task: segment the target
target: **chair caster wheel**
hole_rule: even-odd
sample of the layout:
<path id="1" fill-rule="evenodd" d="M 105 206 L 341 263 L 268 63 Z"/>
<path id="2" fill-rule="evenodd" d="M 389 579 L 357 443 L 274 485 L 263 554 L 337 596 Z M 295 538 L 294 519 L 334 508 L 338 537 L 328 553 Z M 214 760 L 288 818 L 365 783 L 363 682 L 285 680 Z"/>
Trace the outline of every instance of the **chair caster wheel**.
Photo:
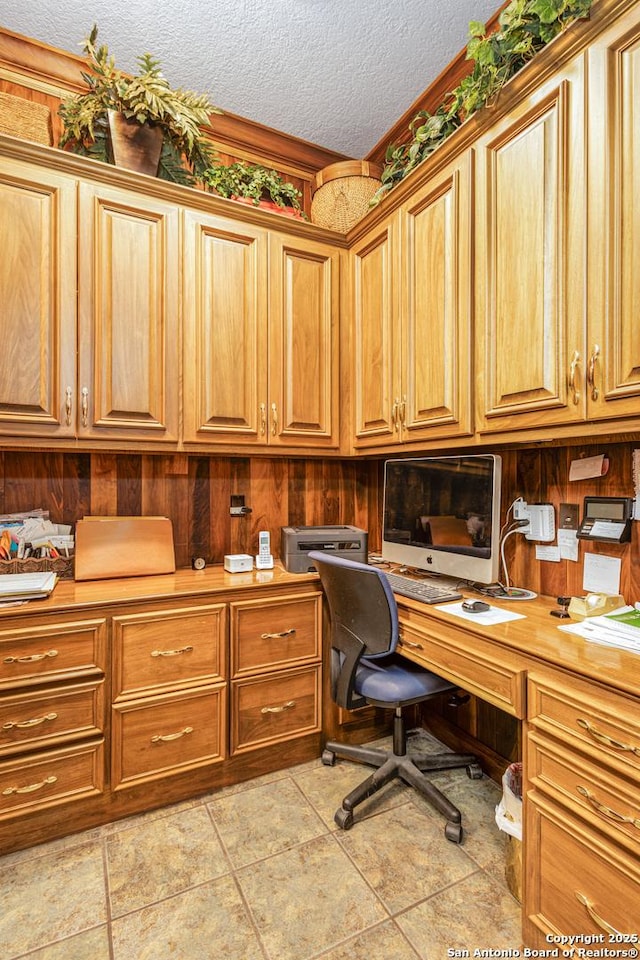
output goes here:
<path id="1" fill-rule="evenodd" d="M 321 760 L 323 765 L 332 766 L 335 764 L 336 755 L 332 751 L 325 749 L 321 756 Z"/>
<path id="2" fill-rule="evenodd" d="M 481 767 L 477 764 L 470 764 L 466 769 L 467 775 L 469 778 L 474 780 L 483 778 L 483 772 Z"/>
<path id="3" fill-rule="evenodd" d="M 339 808 L 334 817 L 335 822 L 341 829 L 346 830 L 350 829 L 352 827 L 354 819 L 352 811 L 348 811 L 343 808 Z"/>
<path id="4" fill-rule="evenodd" d="M 461 843 L 463 838 L 463 829 L 461 824 L 458 823 L 446 822 L 444 831 L 446 839 L 455 843 Z"/>

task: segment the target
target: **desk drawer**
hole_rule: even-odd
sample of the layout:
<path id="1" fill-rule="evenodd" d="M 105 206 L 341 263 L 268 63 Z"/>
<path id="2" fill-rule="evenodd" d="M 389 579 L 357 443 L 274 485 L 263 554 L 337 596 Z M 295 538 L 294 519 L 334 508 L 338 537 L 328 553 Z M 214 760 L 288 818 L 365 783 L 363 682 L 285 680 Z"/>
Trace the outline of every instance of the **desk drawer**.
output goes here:
<path id="1" fill-rule="evenodd" d="M 315 593 L 264 600 L 254 600 L 230 604 L 232 676 L 236 677 L 283 668 L 319 659 L 321 654 L 321 593 Z"/>
<path id="2" fill-rule="evenodd" d="M 578 754 L 534 731 L 529 733 L 527 740 L 527 759 L 526 763 L 529 785 L 547 792 L 555 799 L 568 804 L 583 817 L 600 829 L 605 830 L 617 842 L 631 841 L 631 850 L 634 844 L 640 844 L 640 804 L 637 783 L 631 783 L 613 773 L 606 767 L 591 763 Z"/>
<path id="3" fill-rule="evenodd" d="M 0 821 L 29 812 L 77 800 L 101 793 L 104 787 L 104 741 L 96 742 L 43 754 L 32 755 L 28 759 L 9 761 L 0 764 Z"/>
<path id="4" fill-rule="evenodd" d="M 23 694 L 3 697 L 0 701 L 0 755 L 9 755 L 67 740 L 82 738 L 102 733 L 104 726 L 104 681 L 51 689 L 39 694 Z"/>
<path id="5" fill-rule="evenodd" d="M 578 748 L 599 763 L 608 763 L 628 776 L 637 778 L 640 771 L 640 718 L 636 701 L 574 677 L 568 679 L 536 671 L 529 675 L 529 716 L 531 725 Z"/>
<path id="6" fill-rule="evenodd" d="M 89 675 L 104 671 L 107 629 L 105 618 L 87 621 L 75 621 L 0 630 L 0 689 L 23 686 L 28 683 L 47 682 L 59 676 Z"/>
<path id="7" fill-rule="evenodd" d="M 112 785 L 116 790 L 222 761 L 225 757 L 226 709 L 226 686 L 220 684 L 185 693 L 173 694 L 116 704 L 113 709 L 112 740 Z"/>
<path id="8" fill-rule="evenodd" d="M 164 687 L 186 686 L 198 681 L 213 682 L 224 678 L 226 673 L 225 657 L 226 611 L 225 603 L 114 617 L 113 623 L 114 673 L 114 697 L 139 695 L 158 693 Z"/>
<path id="9" fill-rule="evenodd" d="M 640 870 L 638 859 L 618 847 L 534 792 L 528 798 L 524 828 L 525 856 L 530 872 L 526 877 L 525 894 L 526 909 L 523 921 L 523 938 L 528 947 L 550 949 L 545 934 L 550 933 L 568 935 L 603 935 L 602 942 L 615 952 L 625 949 L 625 943 L 614 940 L 615 933 L 631 935 L 639 933 L 638 897 Z"/>
<path id="10" fill-rule="evenodd" d="M 400 614 L 400 641 L 397 649 L 403 655 L 457 684 L 464 689 L 517 718 L 525 717 L 525 670 L 517 657 L 475 637 L 469 639 L 461 629 L 449 631 L 438 622 L 425 627 L 414 618 Z"/>
<path id="11" fill-rule="evenodd" d="M 290 739 L 320 730 L 320 709 L 321 701 L 320 680 L 321 676 L 320 665 L 300 670 L 273 674 L 257 680 L 241 680 L 232 682 L 232 753 Z"/>

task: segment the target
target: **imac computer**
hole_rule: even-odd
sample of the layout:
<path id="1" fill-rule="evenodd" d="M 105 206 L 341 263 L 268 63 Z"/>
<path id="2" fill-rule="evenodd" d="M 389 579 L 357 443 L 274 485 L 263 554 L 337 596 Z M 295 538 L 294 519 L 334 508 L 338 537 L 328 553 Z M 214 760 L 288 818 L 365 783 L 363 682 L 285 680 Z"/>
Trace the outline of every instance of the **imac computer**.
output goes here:
<path id="1" fill-rule="evenodd" d="M 501 458 L 497 455 L 469 455 L 390 460 L 385 462 L 382 546 L 382 559 L 459 581 L 488 584 L 498 581 L 500 560 L 500 522 Z"/>

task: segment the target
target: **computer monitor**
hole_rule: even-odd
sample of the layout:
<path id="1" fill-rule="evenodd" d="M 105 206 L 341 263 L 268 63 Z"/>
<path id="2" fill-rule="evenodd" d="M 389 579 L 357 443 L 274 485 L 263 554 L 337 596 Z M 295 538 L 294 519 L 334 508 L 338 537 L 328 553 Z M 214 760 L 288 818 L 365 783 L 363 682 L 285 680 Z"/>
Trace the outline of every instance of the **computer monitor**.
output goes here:
<path id="1" fill-rule="evenodd" d="M 500 522 L 501 458 L 497 454 L 470 455 L 390 460 L 385 462 L 382 544 L 383 559 L 462 581 L 486 584 L 498 581 L 500 560 Z"/>

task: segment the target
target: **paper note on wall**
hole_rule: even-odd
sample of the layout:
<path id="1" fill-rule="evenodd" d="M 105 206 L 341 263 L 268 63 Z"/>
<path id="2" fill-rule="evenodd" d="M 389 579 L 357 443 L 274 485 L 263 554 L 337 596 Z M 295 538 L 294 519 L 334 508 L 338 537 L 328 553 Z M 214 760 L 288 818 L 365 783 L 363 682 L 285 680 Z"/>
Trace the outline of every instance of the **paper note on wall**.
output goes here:
<path id="1" fill-rule="evenodd" d="M 584 558 L 583 589 L 587 592 L 595 592 L 615 595 L 619 593 L 621 563 L 621 559 L 598 554 L 586 553 Z"/>
<path id="2" fill-rule="evenodd" d="M 607 473 L 609 465 L 609 461 L 605 454 L 593 457 L 578 459 L 571 462 L 569 474 L 569 480 L 574 481 L 603 476 Z"/>

